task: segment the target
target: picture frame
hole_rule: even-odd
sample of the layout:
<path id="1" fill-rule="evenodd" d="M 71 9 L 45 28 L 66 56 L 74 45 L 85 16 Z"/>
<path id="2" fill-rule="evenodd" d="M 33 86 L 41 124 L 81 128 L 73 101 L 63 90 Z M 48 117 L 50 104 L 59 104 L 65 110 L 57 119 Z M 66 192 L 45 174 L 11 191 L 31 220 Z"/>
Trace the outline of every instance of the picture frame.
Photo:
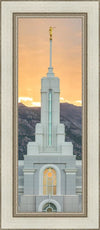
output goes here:
<path id="1" fill-rule="evenodd" d="M 67 229 L 100 229 L 99 220 L 99 0 L 95 1 L 20 1 L 1 1 L 1 229 Z M 57 214 L 48 216 L 39 214 L 31 215 L 20 215 L 15 213 L 16 199 L 16 186 L 17 188 L 16 171 L 17 170 L 14 152 L 18 151 L 17 144 L 17 136 L 15 130 L 17 130 L 17 103 L 17 78 L 12 79 L 16 75 L 17 68 L 13 68 L 16 64 L 16 44 L 14 43 L 17 34 L 14 28 L 16 21 L 16 17 L 21 14 L 24 17 L 26 13 L 29 14 L 35 14 L 39 15 L 42 13 L 43 15 L 47 14 L 51 15 L 56 14 L 65 14 L 86 16 L 84 33 L 86 38 L 87 43 L 84 43 L 85 49 L 83 46 L 84 59 L 83 57 L 85 67 L 84 70 L 85 81 L 84 86 L 83 99 L 86 103 L 84 116 L 83 129 L 85 134 L 84 136 L 85 140 L 83 148 L 86 151 L 84 169 L 84 188 L 85 194 L 84 198 L 85 204 L 85 212 L 80 215 L 67 215 L 63 213 L 61 215 Z M 95 172 L 92 170 L 95 169 Z"/>
<path id="2" fill-rule="evenodd" d="M 86 104 L 87 90 L 87 81 L 86 77 L 87 67 L 86 55 L 87 51 L 86 32 L 87 28 L 86 23 L 87 25 L 87 15 L 84 13 L 74 13 L 76 14 L 68 13 L 59 14 L 57 13 L 49 13 L 47 14 L 43 13 L 37 14 L 39 13 L 14 13 L 13 16 L 13 43 L 14 47 L 13 52 L 13 63 L 14 63 L 13 67 L 14 73 L 13 87 L 14 89 L 13 98 L 14 104 L 13 102 L 14 126 L 14 131 L 13 135 L 14 139 L 13 160 L 14 164 L 13 171 L 14 184 L 13 189 L 13 204 L 14 216 L 23 216 L 37 217 L 41 216 L 41 214 L 37 212 L 28 213 L 26 212 L 18 212 L 18 208 L 16 204 L 17 203 L 18 205 L 18 180 L 19 182 L 18 175 L 18 166 L 18 129 L 20 129 L 18 122 L 19 120 L 19 107 L 17 106 L 18 102 L 18 95 L 16 85 L 18 85 L 19 76 L 17 72 L 18 66 L 17 68 L 18 58 L 18 41 L 20 40 L 18 37 L 18 31 L 19 25 L 18 23 L 20 19 L 29 19 L 34 19 L 32 20 L 38 19 L 49 20 L 47 19 L 60 20 L 70 19 L 77 20 L 81 20 L 82 28 L 81 27 L 82 35 L 81 43 L 82 49 L 81 47 L 82 50 L 84 46 L 84 51 L 82 55 L 82 62 L 84 63 L 84 67 L 82 71 L 81 82 L 83 81 L 82 94 L 84 105 L 82 111 L 82 118 L 83 126 L 86 127 L 86 121 L 87 117 L 86 110 L 87 102 Z M 48 217 L 49 216 L 74 216 L 86 216 L 87 214 L 87 208 L 86 204 L 87 194 L 87 185 L 86 187 L 87 181 L 86 183 L 87 179 L 86 170 L 87 172 L 86 158 L 87 150 L 86 152 L 87 147 L 86 140 L 87 135 L 86 128 L 82 130 L 82 156 L 83 154 L 82 161 L 82 175 L 84 175 L 85 181 L 83 178 L 82 183 L 83 183 L 82 188 L 82 192 L 83 196 L 82 201 L 83 199 L 82 205 L 83 203 L 82 211 L 78 213 L 79 212 L 73 213 L 63 213 L 62 215 L 62 212 L 56 213 L 50 213 L 50 215 L 46 213 L 42 213 L 42 216 Z M 82 78 L 83 74 L 84 72 L 84 78 L 83 76 Z"/>

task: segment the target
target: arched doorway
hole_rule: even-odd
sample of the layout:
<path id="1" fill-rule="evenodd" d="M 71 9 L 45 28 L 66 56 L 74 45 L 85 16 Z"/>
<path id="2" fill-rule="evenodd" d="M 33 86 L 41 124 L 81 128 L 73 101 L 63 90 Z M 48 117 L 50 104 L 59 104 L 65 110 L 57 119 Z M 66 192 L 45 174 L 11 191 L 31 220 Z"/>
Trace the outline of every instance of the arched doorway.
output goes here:
<path id="1" fill-rule="evenodd" d="M 46 203 L 43 207 L 42 212 L 57 212 L 57 210 L 56 206 L 52 203 Z"/>

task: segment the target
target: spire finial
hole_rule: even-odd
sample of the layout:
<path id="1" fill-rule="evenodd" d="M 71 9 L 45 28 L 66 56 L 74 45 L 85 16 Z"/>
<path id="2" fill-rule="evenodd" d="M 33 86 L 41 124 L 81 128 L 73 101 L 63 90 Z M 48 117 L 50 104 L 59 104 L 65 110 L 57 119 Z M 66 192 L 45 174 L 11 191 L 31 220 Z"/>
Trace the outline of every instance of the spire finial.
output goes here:
<path id="1" fill-rule="evenodd" d="M 50 64 L 48 70 L 47 76 L 52 77 L 54 76 L 52 64 L 52 31 L 55 27 L 50 26 L 49 28 L 50 42 Z"/>
<path id="2" fill-rule="evenodd" d="M 54 28 L 57 28 L 55 27 L 50 26 L 49 28 L 50 40 L 52 40 L 52 32 Z"/>
<path id="3" fill-rule="evenodd" d="M 51 25 L 49 28 L 50 40 L 52 40 L 52 33 L 53 27 Z"/>

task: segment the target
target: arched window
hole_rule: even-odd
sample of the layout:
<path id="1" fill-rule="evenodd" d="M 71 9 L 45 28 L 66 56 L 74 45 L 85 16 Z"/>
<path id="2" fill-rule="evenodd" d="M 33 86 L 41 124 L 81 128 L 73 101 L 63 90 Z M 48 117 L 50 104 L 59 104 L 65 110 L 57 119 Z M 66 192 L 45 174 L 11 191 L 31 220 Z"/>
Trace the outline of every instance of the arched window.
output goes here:
<path id="1" fill-rule="evenodd" d="M 43 195 L 56 195 L 56 171 L 52 168 L 46 168 L 43 173 Z"/>
<path id="2" fill-rule="evenodd" d="M 45 212 L 57 212 L 57 210 L 56 206 L 52 203 L 46 203 L 43 207 L 42 211 Z"/>

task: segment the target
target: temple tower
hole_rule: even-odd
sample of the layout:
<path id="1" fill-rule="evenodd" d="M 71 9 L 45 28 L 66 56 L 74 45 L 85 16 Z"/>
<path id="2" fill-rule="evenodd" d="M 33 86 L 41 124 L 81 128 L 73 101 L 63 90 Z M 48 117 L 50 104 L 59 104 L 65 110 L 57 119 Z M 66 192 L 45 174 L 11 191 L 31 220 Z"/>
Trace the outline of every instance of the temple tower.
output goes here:
<path id="1" fill-rule="evenodd" d="M 39 144 L 40 148 L 40 152 L 52 152 L 53 150 L 56 152 L 60 151 L 60 144 L 63 143 L 64 143 L 65 136 L 64 129 L 64 125 L 62 124 L 60 124 L 60 108 L 59 97 L 60 93 L 59 82 L 59 78 L 54 76 L 52 64 L 52 28 L 51 26 L 49 30 L 50 34 L 50 67 L 49 65 L 47 76 L 42 78 L 41 81 L 41 123 L 36 125 L 36 142 Z"/>
<path id="2" fill-rule="evenodd" d="M 24 193 L 21 197 L 21 204 L 20 211 L 43 212 L 80 212 L 79 197 L 76 193 L 76 157 L 73 153 L 73 147 L 72 142 L 65 142 L 65 128 L 63 124 L 60 124 L 60 101 L 59 103 L 60 89 L 59 85 L 60 83 L 59 78 L 55 76 L 53 72 L 52 61 L 52 32 L 53 28 L 51 27 L 49 28 L 50 42 L 50 64 L 48 70 L 47 76 L 41 79 L 41 122 L 36 125 L 35 142 L 29 142 L 27 146 L 27 154 L 24 158 Z"/>

